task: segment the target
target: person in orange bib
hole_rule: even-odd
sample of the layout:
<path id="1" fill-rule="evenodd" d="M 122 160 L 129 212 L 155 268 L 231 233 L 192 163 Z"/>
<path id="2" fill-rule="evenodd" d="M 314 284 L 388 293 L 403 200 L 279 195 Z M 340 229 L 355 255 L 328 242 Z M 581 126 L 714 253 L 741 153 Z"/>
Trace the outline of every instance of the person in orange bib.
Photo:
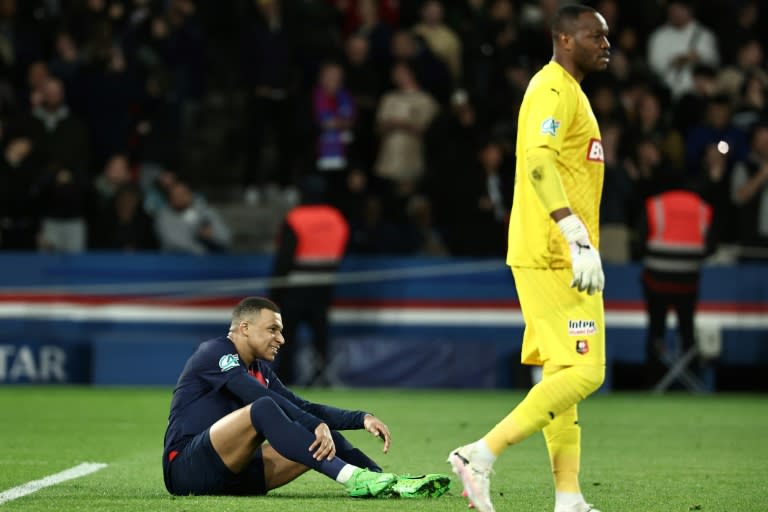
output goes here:
<path id="1" fill-rule="evenodd" d="M 310 382 L 297 382 L 296 342 L 287 345 L 277 360 L 281 377 L 287 384 L 328 384 L 322 378 L 324 369 L 328 363 L 329 315 L 333 292 L 333 287 L 329 280 L 336 272 L 344 256 L 349 238 L 350 229 L 347 221 L 340 210 L 325 201 L 326 185 L 320 176 L 312 175 L 305 179 L 301 188 L 301 203 L 289 211 L 281 228 L 274 266 L 273 276 L 284 278 L 288 281 L 285 286 L 273 288 L 271 297 L 280 304 L 285 316 L 284 332 L 287 339 L 296 340 L 299 327 L 303 324 L 309 328 L 316 357 L 315 372 Z"/>

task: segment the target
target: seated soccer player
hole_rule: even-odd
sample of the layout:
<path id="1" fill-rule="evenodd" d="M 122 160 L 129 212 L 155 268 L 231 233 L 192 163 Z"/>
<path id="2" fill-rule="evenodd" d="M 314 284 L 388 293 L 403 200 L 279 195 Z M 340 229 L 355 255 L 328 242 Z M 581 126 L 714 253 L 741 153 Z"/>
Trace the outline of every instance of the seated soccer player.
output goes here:
<path id="1" fill-rule="evenodd" d="M 295 479 L 310 469 L 320 472 L 343 486 L 351 497 L 438 497 L 448 490 L 451 482 L 447 474 L 405 476 L 381 472 L 381 468 L 363 452 L 353 447 L 338 430 L 364 429 L 383 440 L 383 452 L 388 452 L 391 440 L 388 427 L 374 415 L 361 411 L 346 410 L 304 400 L 285 388 L 267 363 L 272 361 L 286 340 L 282 337 L 282 319 L 278 306 L 264 298 L 250 297 L 242 300 L 234 309 L 228 334 L 202 343 L 188 360 L 174 390 L 164 444 L 163 469 L 166 488 L 174 495 L 262 495 Z"/>

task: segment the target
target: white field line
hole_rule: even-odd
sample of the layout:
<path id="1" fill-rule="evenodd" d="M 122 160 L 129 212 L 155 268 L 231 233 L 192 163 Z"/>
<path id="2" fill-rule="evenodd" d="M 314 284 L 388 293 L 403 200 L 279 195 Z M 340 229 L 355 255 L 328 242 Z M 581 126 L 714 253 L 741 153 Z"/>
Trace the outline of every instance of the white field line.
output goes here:
<path id="1" fill-rule="evenodd" d="M 65 481 L 81 477 L 100 470 L 108 466 L 104 463 L 82 463 L 78 465 L 58 473 L 50 475 L 38 480 L 31 481 L 16 487 L 7 490 L 0 493 L 0 505 L 30 494 L 44 488 L 59 484 Z"/>

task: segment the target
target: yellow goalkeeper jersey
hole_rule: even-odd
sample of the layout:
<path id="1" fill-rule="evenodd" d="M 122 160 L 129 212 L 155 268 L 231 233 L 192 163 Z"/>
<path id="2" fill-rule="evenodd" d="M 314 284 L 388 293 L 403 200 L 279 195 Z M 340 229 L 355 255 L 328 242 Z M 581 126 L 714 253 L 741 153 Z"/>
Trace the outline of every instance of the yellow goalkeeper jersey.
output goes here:
<path id="1" fill-rule="evenodd" d="M 516 170 L 513 201 L 509 227 L 507 264 L 516 267 L 543 268 L 562 268 L 570 266 L 570 251 L 556 224 L 545 210 L 528 176 L 526 153 L 529 148 L 545 147 L 557 152 L 557 167 L 570 208 L 584 222 L 594 246 L 599 248 L 599 212 L 604 173 L 604 160 L 599 127 L 589 102 L 579 83 L 558 63 L 551 61 L 531 78 L 520 108 L 516 149 Z"/>

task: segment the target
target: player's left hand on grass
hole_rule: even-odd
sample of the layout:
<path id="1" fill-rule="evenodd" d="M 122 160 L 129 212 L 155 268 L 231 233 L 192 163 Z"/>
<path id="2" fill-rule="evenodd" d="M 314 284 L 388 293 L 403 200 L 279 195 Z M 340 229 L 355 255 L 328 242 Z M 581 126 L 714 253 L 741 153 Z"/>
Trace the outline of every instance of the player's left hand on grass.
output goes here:
<path id="1" fill-rule="evenodd" d="M 582 222 L 574 213 L 560 220 L 557 224 L 566 240 L 569 244 L 572 261 L 573 279 L 570 286 L 576 288 L 581 292 L 585 291 L 590 295 L 604 290 L 605 278 L 599 253 L 591 243 L 587 229 Z"/>
<path id="2" fill-rule="evenodd" d="M 313 458 L 317 460 L 331 460 L 334 458 L 336 451 L 334 442 L 328 425 L 324 423 L 321 423 L 315 428 L 314 433 L 316 437 L 314 442 L 309 447 L 309 451 L 313 452 Z"/>
<path id="3" fill-rule="evenodd" d="M 364 419 L 364 426 L 366 430 L 375 436 L 381 438 L 384 443 L 383 450 L 384 454 L 388 452 L 391 441 L 391 437 L 390 432 L 386 424 L 385 424 L 379 419 L 373 415 L 367 414 Z"/>

